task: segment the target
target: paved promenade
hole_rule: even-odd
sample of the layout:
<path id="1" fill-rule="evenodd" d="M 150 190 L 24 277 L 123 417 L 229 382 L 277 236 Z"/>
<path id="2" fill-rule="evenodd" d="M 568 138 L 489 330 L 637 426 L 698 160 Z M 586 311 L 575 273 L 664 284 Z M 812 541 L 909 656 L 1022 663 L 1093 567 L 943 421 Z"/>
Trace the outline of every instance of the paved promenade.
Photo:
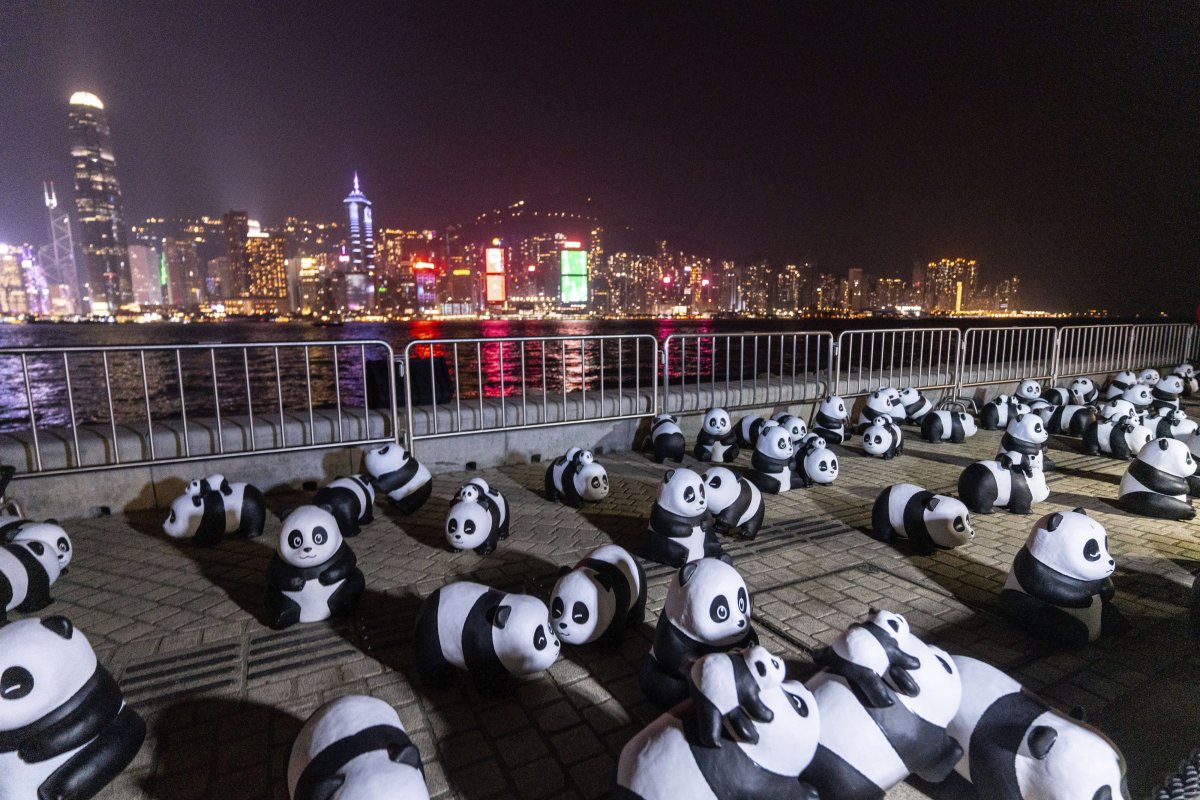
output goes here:
<path id="1" fill-rule="evenodd" d="M 393 704 L 422 752 L 431 795 L 440 798 L 597 798 L 608 794 L 622 745 L 656 713 L 640 696 L 635 671 L 647 650 L 671 571 L 648 563 L 648 622 L 614 654 L 567 648 L 549 673 L 522 682 L 510 699 L 483 699 L 465 684 L 435 693 L 415 682 L 410 633 L 421 598 L 451 579 L 475 579 L 504 589 L 521 586 L 546 599 L 560 565 L 571 565 L 599 543 L 615 542 L 637 552 L 663 469 L 639 453 L 603 453 L 613 489 L 606 501 L 577 512 L 541 497 L 544 464 L 513 465 L 482 473 L 511 502 L 512 536 L 490 557 L 448 552 L 440 528 L 450 497 L 467 474 L 437 477 L 433 498 L 414 516 L 403 518 L 379 506 L 377 521 L 351 542 L 367 579 L 368 594 L 353 620 L 273 632 L 260 621 L 265 572 L 280 524 L 273 518 L 260 542 L 229 541 L 208 551 L 168 540 L 161 532 L 162 513 L 65 522 L 75 541 L 76 559 L 55 590 L 57 600 L 44 614 L 65 613 L 86 633 L 149 725 L 149 739 L 133 766 L 99 797 L 172 799 L 284 798 L 289 741 L 317 705 L 346 693 L 368 693 Z M 1111 734 L 1130 760 L 1130 786 L 1137 798 L 1200 742 L 1200 699 L 1194 687 L 1200 659 L 1185 627 L 1192 575 L 1200 561 L 1200 522 L 1165 522 L 1130 516 L 1112 506 L 1124 463 L 1079 454 L 1077 439 L 1051 442 L 1059 470 L 1048 475 L 1052 496 L 1027 517 L 999 513 L 975 518 L 976 539 L 964 548 L 921 558 L 867 537 L 872 500 L 884 485 L 906 480 L 936 491 L 952 491 L 965 464 L 995 455 L 1000 435 L 982 431 L 963 445 L 924 443 L 908 428 L 907 454 L 889 462 L 863 456 L 856 440 L 841 452 L 841 475 L 836 484 L 768 498 L 767 523 L 754 543 L 726 543 L 753 593 L 755 623 L 767 647 L 788 657 L 794 673 L 804 678 L 812 669 L 809 655 L 874 605 L 905 613 L 916 632 L 950 651 L 987 659 L 1063 708 L 1084 707 L 1090 720 Z M 1106 526 L 1117 563 L 1117 601 L 1135 630 L 1076 654 L 1037 652 L 1029 638 L 996 615 L 996 598 L 1012 559 L 1039 514 L 1082 506 Z M 304 502 L 298 495 L 269 497 L 275 511 Z M 888 797 L 927 796 L 904 784 Z M 229 462 L 230 478 L 254 480 Z"/>

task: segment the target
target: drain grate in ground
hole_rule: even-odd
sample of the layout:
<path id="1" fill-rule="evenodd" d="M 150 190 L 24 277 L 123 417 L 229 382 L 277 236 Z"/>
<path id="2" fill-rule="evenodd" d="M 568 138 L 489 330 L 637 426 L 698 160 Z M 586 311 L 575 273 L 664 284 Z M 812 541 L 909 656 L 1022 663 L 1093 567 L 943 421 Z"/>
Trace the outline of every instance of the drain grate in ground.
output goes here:
<path id="1" fill-rule="evenodd" d="M 341 621 L 333 625 L 323 624 L 298 626 L 284 632 L 263 634 L 251 637 L 249 642 L 247 664 L 247 680 L 251 681 L 295 671 L 307 670 L 317 665 L 357 655 L 358 651 L 349 640 L 350 632 L 347 622 Z"/>
<path id="2" fill-rule="evenodd" d="M 183 697 L 235 686 L 240 683 L 242 668 L 242 649 L 239 640 L 130 663 L 121 674 L 119 682 L 126 700 L 134 705 L 150 705 L 163 703 Z"/>

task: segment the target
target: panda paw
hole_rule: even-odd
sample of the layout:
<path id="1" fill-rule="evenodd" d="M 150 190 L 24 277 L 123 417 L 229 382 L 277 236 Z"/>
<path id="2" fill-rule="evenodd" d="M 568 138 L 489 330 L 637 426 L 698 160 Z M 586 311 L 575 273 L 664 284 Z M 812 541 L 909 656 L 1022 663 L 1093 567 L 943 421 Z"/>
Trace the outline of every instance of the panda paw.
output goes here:
<path id="1" fill-rule="evenodd" d="M 739 707 L 727 713 L 724 718 L 731 730 L 741 741 L 751 744 L 757 744 L 759 740 L 759 735 L 753 721 L 745 711 Z"/>

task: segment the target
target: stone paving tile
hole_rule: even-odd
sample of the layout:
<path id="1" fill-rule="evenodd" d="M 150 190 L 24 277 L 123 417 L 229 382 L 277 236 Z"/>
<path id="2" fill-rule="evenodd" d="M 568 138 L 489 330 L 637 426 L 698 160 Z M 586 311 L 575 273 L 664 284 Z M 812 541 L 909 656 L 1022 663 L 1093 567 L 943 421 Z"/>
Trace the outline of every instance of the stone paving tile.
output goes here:
<path id="1" fill-rule="evenodd" d="M 613 541 L 637 553 L 664 469 L 637 452 L 604 453 L 613 489 L 606 501 L 576 511 L 541 498 L 544 464 L 512 464 L 483 474 L 509 498 L 512 535 L 491 557 L 447 551 L 440 530 L 451 496 L 471 472 L 436 477 L 433 496 L 419 512 L 405 518 L 380 505 L 376 522 L 350 542 L 367 577 L 368 592 L 354 619 L 273 632 L 262 625 L 263 580 L 280 524 L 270 516 L 264 537 L 203 550 L 164 537 L 159 512 L 67 522 L 77 549 L 72 569 L 54 589 L 57 600 L 45 613 L 68 613 L 150 723 L 147 745 L 131 768 L 100 795 L 101 799 L 286 797 L 287 751 L 304 718 L 321 703 L 348 692 L 370 693 L 394 705 L 422 752 L 434 798 L 603 797 L 610 788 L 621 746 L 657 713 L 642 699 L 635 679 L 673 571 L 648 563 L 648 621 L 613 654 L 573 648 L 546 674 L 519 681 L 509 697 L 482 697 L 464 680 L 448 690 L 430 691 L 415 681 L 410 633 L 422 598 L 449 580 L 468 579 L 547 597 L 560 566 L 571 566 L 595 546 Z M 1200 523 L 1165 522 L 1128 516 L 1111 504 L 1125 464 L 1080 453 L 1078 442 L 1058 437 L 1050 444 L 1060 470 L 1047 474 L 1052 497 L 1025 517 L 1001 513 L 976 517 L 976 539 L 961 549 L 921 557 L 869 537 L 871 503 L 884 485 L 908 480 L 935 491 L 954 491 L 960 471 L 973 461 L 994 456 L 1001 435 L 982 431 L 962 445 L 925 443 L 908 428 L 905 454 L 888 462 L 863 455 L 857 441 L 838 447 L 842 473 L 835 484 L 768 498 L 765 525 L 757 541 L 725 543 L 751 589 L 759 634 L 801 678 L 813 670 L 809 655 L 876 604 L 906 614 L 917 632 L 949 650 L 990 660 L 1061 707 L 1085 706 L 1093 723 L 1121 720 L 1129 698 L 1154 691 L 1157 680 L 1195 661 L 1183 630 L 1193 571 L 1200 562 Z M 1117 562 L 1117 601 L 1136 627 L 1125 637 L 1097 642 L 1081 653 L 1044 653 L 998 614 L 995 600 L 1012 560 L 1038 515 L 1080 505 L 1106 526 Z M 1200 730 L 1181 731 L 1177 759 L 1200 741 Z M 304 494 L 270 495 L 275 511 L 303 502 Z M 918 790 L 904 785 L 889 797 L 922 797 Z M 704 469 L 688 456 L 684 465 Z"/>

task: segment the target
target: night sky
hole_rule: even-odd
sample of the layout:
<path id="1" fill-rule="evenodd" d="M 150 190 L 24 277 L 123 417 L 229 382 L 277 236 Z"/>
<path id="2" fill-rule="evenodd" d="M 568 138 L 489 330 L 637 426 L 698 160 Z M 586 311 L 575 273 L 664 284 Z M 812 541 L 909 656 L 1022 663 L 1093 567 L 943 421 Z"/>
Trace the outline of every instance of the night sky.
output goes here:
<path id="1" fill-rule="evenodd" d="M 1024 304 L 1070 309 L 1096 305 L 1119 310 L 1192 310 L 1200 298 L 1200 96 L 1200 6 L 1194 3 L 850 4 L 842 3 L 413 3 L 308 5 L 128 2 L 0 2 L 0 241 L 47 240 L 40 181 L 70 179 L 65 104 L 73 90 L 93 90 L 107 105 L 129 220 L 245 209 L 268 224 L 289 215 L 337 219 L 354 169 L 375 204 L 377 224 L 435 228 L 523 198 L 543 207 L 576 206 L 586 197 L 595 216 L 667 238 L 690 250 L 722 257 L 808 259 L 840 275 L 850 266 L 909 278 L 912 262 L 959 256 L 978 258 L 988 282 L 1016 273 L 1025 280 Z"/>

